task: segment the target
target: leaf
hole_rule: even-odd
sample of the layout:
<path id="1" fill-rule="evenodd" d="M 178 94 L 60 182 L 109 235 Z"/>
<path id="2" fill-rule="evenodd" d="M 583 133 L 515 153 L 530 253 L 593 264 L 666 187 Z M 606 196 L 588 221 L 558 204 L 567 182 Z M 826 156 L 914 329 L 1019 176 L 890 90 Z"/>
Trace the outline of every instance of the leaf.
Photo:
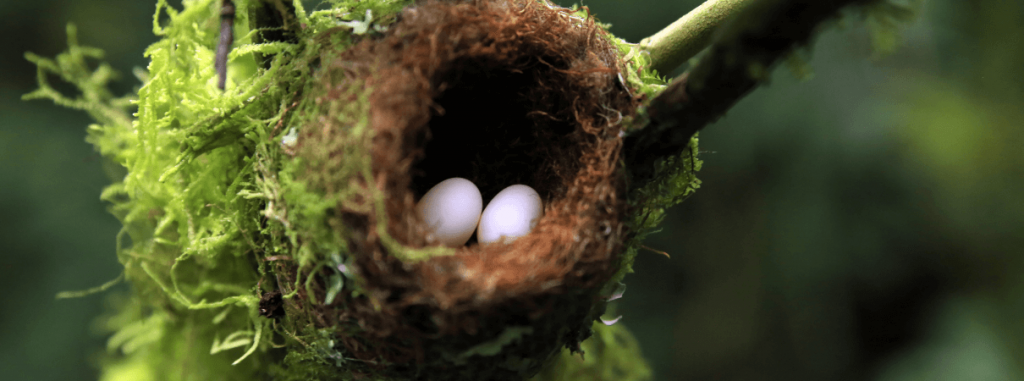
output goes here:
<path id="1" fill-rule="evenodd" d="M 325 305 L 330 305 L 343 288 L 343 277 L 338 273 L 333 273 L 330 278 L 330 285 L 328 290 L 324 301 Z"/>
<path id="2" fill-rule="evenodd" d="M 222 341 L 219 340 L 219 337 L 215 337 L 209 354 L 215 354 L 223 351 L 241 347 L 248 345 L 253 342 L 250 336 L 254 333 L 250 331 L 239 331 L 231 334 Z"/>

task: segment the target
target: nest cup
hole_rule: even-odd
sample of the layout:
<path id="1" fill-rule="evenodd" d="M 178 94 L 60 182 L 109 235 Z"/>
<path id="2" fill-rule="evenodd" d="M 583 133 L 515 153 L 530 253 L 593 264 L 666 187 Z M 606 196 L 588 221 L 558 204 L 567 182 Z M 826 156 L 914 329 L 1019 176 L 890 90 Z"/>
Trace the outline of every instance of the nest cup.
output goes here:
<path id="1" fill-rule="evenodd" d="M 310 301 L 323 300 L 324 286 L 300 293 L 289 304 L 289 316 L 306 313 L 317 327 L 353 327 L 337 338 L 349 355 L 389 374 L 425 379 L 517 379 L 534 374 L 564 346 L 577 348 L 604 307 L 600 291 L 619 267 L 619 256 L 628 233 L 621 221 L 626 212 L 624 176 L 619 161 L 623 117 L 635 114 L 638 102 L 620 79 L 621 57 L 604 30 L 590 18 L 570 10 L 533 1 L 428 1 L 406 8 L 383 35 L 363 37 L 353 44 L 330 44 L 332 30 L 322 36 L 325 48 L 304 100 L 319 105 L 323 115 L 306 116 L 293 156 L 311 163 L 365 162 L 370 172 L 340 171 L 327 165 L 311 165 L 302 179 L 338 202 L 326 221 L 346 243 L 351 270 L 362 294 L 345 293 L 330 305 Z M 415 260 L 402 260 L 395 247 L 418 249 L 431 247 L 424 222 L 415 214 L 415 202 L 432 186 L 449 177 L 466 177 L 480 188 L 485 203 L 503 188 L 523 183 L 537 190 L 544 202 L 544 214 L 531 233 L 508 244 L 479 245 L 472 241 L 451 253 Z M 276 263 L 280 272 L 303 276 L 283 263 Z M 358 146 L 371 147 L 358 155 Z"/>

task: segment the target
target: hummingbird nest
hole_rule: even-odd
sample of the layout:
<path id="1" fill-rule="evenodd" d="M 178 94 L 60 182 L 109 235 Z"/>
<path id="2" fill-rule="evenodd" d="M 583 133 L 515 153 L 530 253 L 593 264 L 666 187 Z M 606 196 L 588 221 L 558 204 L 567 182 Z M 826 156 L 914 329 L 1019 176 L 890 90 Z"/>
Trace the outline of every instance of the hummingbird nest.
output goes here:
<path id="1" fill-rule="evenodd" d="M 643 104 L 664 88 L 665 82 L 649 69 L 649 59 L 609 33 L 587 13 L 532 0 L 415 1 L 331 1 L 331 8 L 307 13 L 299 0 L 235 0 L 234 47 L 223 62 L 227 71 L 222 92 L 214 65 L 218 33 L 224 26 L 218 0 L 189 1 L 178 11 L 159 0 L 154 31 L 163 38 L 145 52 L 151 61 L 134 104 L 104 90 L 111 77 L 109 66 L 91 70 L 84 59 L 97 56 L 97 50 L 78 46 L 69 27 L 70 50 L 54 62 L 35 57 L 42 73 L 58 73 L 83 91 L 81 99 L 66 99 L 41 79 L 38 96 L 90 111 L 97 121 L 88 138 L 112 165 L 115 182 L 102 195 L 124 225 L 117 252 L 133 291 L 106 319 L 112 352 L 103 368 L 103 379 L 236 380 L 346 380 L 368 378 L 392 380 L 518 380 L 536 375 L 543 380 L 573 379 L 582 372 L 616 380 L 644 379 L 649 373 L 626 330 L 597 322 L 630 267 L 642 237 L 661 221 L 663 210 L 694 190 L 699 163 L 691 153 L 659 163 L 654 182 L 630 188 L 621 156 L 623 137 L 640 124 Z M 426 225 L 415 212 L 415 203 L 433 184 L 458 176 L 477 184 L 485 201 L 509 185 L 526 184 L 541 194 L 545 212 L 529 234 L 507 243 L 447 248 L 428 243 Z"/>
<path id="2" fill-rule="evenodd" d="M 384 34 L 341 49 L 323 49 L 311 89 L 304 101 L 322 105 L 355 103 L 367 88 L 363 118 L 350 108 L 326 106 L 299 128 L 294 158 L 328 164 L 332 156 L 345 161 L 348 146 L 367 143 L 371 179 L 353 171 L 339 174 L 330 164 L 307 168 L 312 184 L 332 198 L 343 198 L 328 218 L 348 244 L 351 276 L 358 279 L 363 295 L 349 295 L 328 305 L 312 303 L 316 322 L 324 327 L 349 326 L 362 332 L 340 340 L 348 354 L 363 361 L 389 364 L 387 373 L 431 375 L 424 379 L 517 379 L 534 374 L 565 345 L 575 349 L 589 334 L 596 306 L 602 305 L 600 291 L 617 270 L 627 231 L 622 220 L 626 208 L 624 174 L 619 165 L 623 116 L 634 114 L 639 103 L 620 80 L 623 67 L 617 47 L 594 21 L 570 10 L 530 1 L 489 1 L 455 2 L 428 1 L 404 9 Z M 509 244 L 469 245 L 416 261 L 402 260 L 380 236 L 408 248 L 427 248 L 425 227 L 414 211 L 415 202 L 431 186 L 449 177 L 465 177 L 478 186 L 485 201 L 510 184 L 526 184 L 537 190 L 544 202 L 544 213 L 531 233 Z M 325 297 L 326 288 L 307 293 L 300 289 L 290 311 Z M 375 192 L 383 196 L 383 214 L 373 207 Z M 486 356 L 480 349 L 489 344 L 501 353 Z M 288 266 L 281 262 L 279 272 L 289 273 Z M 352 131 L 367 136 L 353 140 Z"/>

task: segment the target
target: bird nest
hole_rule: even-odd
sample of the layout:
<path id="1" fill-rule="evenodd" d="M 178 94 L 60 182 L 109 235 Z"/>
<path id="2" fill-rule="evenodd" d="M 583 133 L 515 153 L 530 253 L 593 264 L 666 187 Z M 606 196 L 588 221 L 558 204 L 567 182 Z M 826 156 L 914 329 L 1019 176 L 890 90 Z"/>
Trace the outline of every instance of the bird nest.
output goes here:
<path id="1" fill-rule="evenodd" d="M 280 288 L 298 295 L 285 301 L 289 319 L 310 322 L 319 327 L 347 327 L 336 337 L 347 355 L 361 361 L 370 370 L 423 378 L 516 379 L 533 374 L 564 346 L 576 349 L 603 307 L 601 290 L 620 267 L 619 255 L 629 234 L 622 220 L 627 211 L 624 177 L 619 161 L 624 116 L 634 115 L 640 102 L 622 80 L 621 56 L 605 31 L 590 18 L 568 9 L 527 1 L 427 1 L 404 9 L 386 32 L 351 42 L 332 36 L 347 31 L 342 27 L 319 35 L 322 47 L 293 118 L 300 122 L 294 146 L 289 151 L 295 161 L 306 163 L 295 177 L 334 203 L 322 221 L 340 237 L 348 290 L 325 304 L 330 285 L 319 280 L 310 287 L 289 286 L 310 275 L 296 263 L 274 262 Z M 544 213 L 531 233 L 510 243 L 481 245 L 473 241 L 454 250 L 430 246 L 425 225 L 415 212 L 415 203 L 431 186 L 450 177 L 464 177 L 478 186 L 485 201 L 510 184 L 526 184 L 538 191 L 544 203 Z M 314 270 L 321 280 L 334 270 Z"/>

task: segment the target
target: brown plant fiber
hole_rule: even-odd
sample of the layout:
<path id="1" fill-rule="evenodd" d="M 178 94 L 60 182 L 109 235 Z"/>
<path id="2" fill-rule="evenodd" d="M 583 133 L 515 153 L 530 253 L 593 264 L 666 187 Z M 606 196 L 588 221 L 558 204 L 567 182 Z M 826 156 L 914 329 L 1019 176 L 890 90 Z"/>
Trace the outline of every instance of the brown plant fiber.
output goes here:
<path id="1" fill-rule="evenodd" d="M 403 245 L 416 248 L 434 245 L 414 210 L 415 202 L 429 188 L 448 177 L 466 177 L 479 187 L 486 202 L 503 188 L 515 184 L 528 184 L 541 194 L 545 212 L 531 233 L 508 244 L 479 245 L 474 240 L 451 256 L 437 257 L 417 263 L 404 263 L 391 255 L 375 229 L 378 222 L 369 192 L 344 199 L 337 207 L 338 232 L 347 239 L 367 296 L 347 297 L 316 311 L 315 325 L 356 327 L 359 332 L 340 341 L 358 359 L 408 365 L 407 370 L 441 361 L 438 352 L 458 352 L 493 339 L 509 326 L 531 326 L 534 333 L 502 350 L 524 357 L 549 357 L 564 345 L 575 345 L 578 331 L 589 327 L 586 317 L 597 300 L 597 289 L 612 276 L 627 232 L 621 220 L 626 210 L 623 174 L 619 164 L 621 120 L 634 113 L 638 104 L 617 76 L 621 68 L 619 53 L 592 19 L 574 16 L 570 10 L 529 0 L 477 1 L 425 1 L 405 9 L 383 36 L 365 38 L 343 52 L 322 54 L 319 77 L 324 87 L 319 102 L 349 103 L 355 99 L 346 88 L 372 89 L 369 96 L 373 185 L 354 177 L 348 184 L 320 184 L 328 192 L 346 187 L 374 187 L 385 193 L 388 234 Z M 331 139 L 341 139 L 352 122 L 328 114 L 318 125 L 305 128 L 296 154 L 330 146 Z M 464 369 L 486 367 L 474 359 Z M 504 379 L 498 371 L 485 379 Z M 331 152 L 330 156 L 344 157 L 346 152 Z"/>

